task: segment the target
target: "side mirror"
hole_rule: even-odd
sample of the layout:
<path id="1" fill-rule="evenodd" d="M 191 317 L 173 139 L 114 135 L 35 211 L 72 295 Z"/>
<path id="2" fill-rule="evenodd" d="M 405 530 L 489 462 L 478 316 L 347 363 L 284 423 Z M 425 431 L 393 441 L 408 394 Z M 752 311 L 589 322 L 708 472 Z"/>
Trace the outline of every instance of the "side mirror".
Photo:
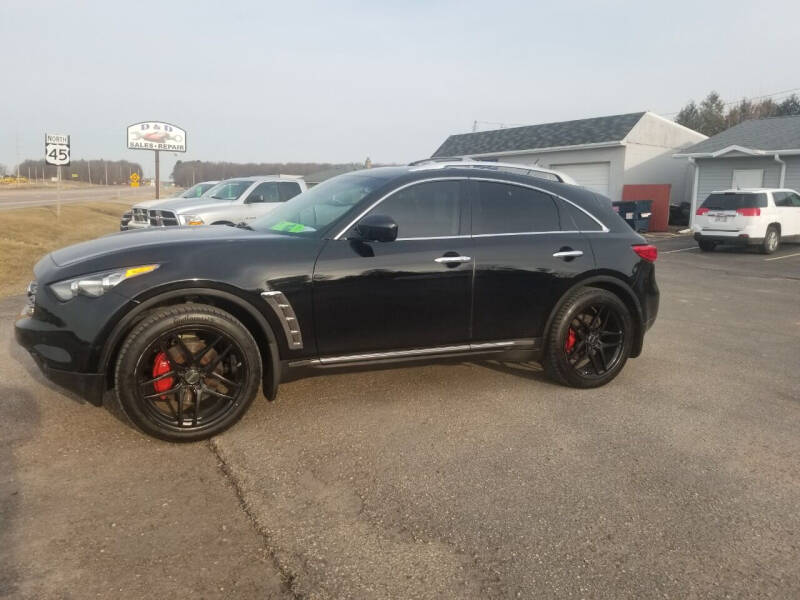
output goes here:
<path id="1" fill-rule="evenodd" d="M 355 228 L 356 233 L 361 237 L 362 241 L 391 242 L 397 238 L 398 228 L 397 223 L 390 217 L 386 215 L 379 215 L 375 214 L 366 216 L 358 222 Z"/>

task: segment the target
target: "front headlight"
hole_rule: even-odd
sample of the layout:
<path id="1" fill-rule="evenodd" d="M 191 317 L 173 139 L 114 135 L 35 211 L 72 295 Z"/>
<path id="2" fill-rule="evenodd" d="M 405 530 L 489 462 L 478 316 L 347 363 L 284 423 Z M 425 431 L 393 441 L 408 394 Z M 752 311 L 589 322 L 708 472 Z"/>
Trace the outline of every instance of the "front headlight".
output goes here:
<path id="1" fill-rule="evenodd" d="M 182 215 L 180 216 L 183 225 L 193 226 L 204 225 L 204 221 L 200 216 L 192 215 Z"/>
<path id="2" fill-rule="evenodd" d="M 99 297 L 125 280 L 152 272 L 159 267 L 158 263 L 113 270 L 90 274 L 50 284 L 50 288 L 61 301 L 68 301 L 80 294 L 92 297 Z"/>

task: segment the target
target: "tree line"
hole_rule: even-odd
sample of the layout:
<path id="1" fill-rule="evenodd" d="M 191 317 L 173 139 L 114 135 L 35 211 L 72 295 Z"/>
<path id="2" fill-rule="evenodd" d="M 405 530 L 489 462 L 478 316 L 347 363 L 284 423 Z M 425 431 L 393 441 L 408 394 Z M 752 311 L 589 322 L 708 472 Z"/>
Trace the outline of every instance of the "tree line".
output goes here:
<path id="1" fill-rule="evenodd" d="M 128 184 L 131 173 L 136 173 L 143 178 L 143 171 L 140 164 L 124 160 L 100 160 L 73 160 L 70 165 L 61 167 L 61 174 L 62 180 L 79 181 L 90 183 L 115 185 L 120 184 Z M 47 180 L 57 176 L 58 167 L 46 164 L 44 159 L 36 160 L 29 159 L 19 164 L 19 175 L 35 180 Z"/>
<path id="2" fill-rule="evenodd" d="M 339 173 L 364 168 L 365 164 L 357 163 L 269 163 L 240 163 L 199 161 L 183 161 L 179 160 L 175 163 L 172 173 L 172 179 L 177 186 L 186 188 L 198 182 L 216 180 L 222 180 L 234 177 L 283 174 L 300 175 L 307 179 L 311 176 L 320 176 L 314 178 L 324 179 Z"/>
<path id="3" fill-rule="evenodd" d="M 678 112 L 676 122 L 689 128 L 709 136 L 715 135 L 743 121 L 778 116 L 800 115 L 800 98 L 794 93 L 779 103 L 769 98 L 756 101 L 745 99 L 733 104 L 725 103 L 721 97 L 716 91 L 712 91 L 698 105 L 693 99 Z"/>

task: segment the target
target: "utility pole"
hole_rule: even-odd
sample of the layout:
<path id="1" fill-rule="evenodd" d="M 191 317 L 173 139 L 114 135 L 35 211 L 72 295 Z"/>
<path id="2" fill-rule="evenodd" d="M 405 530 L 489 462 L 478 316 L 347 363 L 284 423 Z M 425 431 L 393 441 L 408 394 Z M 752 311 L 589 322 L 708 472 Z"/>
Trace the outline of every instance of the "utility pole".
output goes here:
<path id="1" fill-rule="evenodd" d="M 91 161 L 89 160 L 87 161 L 88 175 L 88 183 L 91 184 Z"/>
<path id="2" fill-rule="evenodd" d="M 474 119 L 472 131 L 473 133 L 477 131 L 478 121 Z"/>
<path id="3" fill-rule="evenodd" d="M 108 186 L 108 166 L 106 161 L 104 159 L 105 177 L 105 185 Z"/>

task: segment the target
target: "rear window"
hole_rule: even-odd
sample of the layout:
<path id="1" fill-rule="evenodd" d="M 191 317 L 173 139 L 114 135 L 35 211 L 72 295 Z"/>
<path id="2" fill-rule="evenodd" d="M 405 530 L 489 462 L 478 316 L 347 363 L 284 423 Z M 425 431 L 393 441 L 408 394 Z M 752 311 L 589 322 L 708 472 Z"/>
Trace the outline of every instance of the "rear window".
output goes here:
<path id="1" fill-rule="evenodd" d="M 602 226 L 585 212 L 568 202 L 560 201 L 559 205 L 562 215 L 566 214 L 571 221 L 571 225 L 578 231 L 602 231 Z"/>
<path id="2" fill-rule="evenodd" d="M 552 232 L 561 230 L 559 215 L 554 199 L 548 194 L 526 187 L 502 183 L 478 181 L 478 197 L 473 204 L 472 221 L 473 235 L 493 235 L 515 233 Z"/>
<path id="3" fill-rule="evenodd" d="M 733 193 L 716 193 L 709 195 L 702 205 L 702 207 L 711 210 L 734 210 L 742 208 L 763 208 L 767 207 L 767 196 L 763 193 Z"/>

